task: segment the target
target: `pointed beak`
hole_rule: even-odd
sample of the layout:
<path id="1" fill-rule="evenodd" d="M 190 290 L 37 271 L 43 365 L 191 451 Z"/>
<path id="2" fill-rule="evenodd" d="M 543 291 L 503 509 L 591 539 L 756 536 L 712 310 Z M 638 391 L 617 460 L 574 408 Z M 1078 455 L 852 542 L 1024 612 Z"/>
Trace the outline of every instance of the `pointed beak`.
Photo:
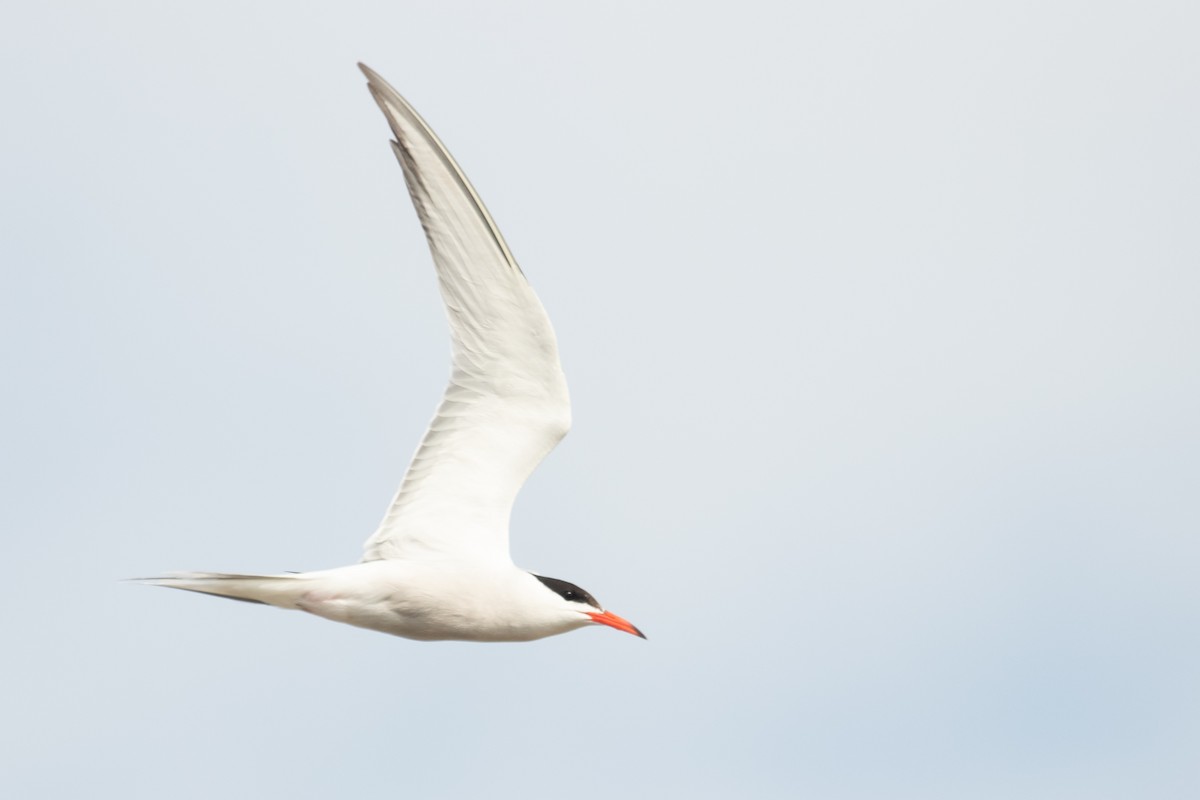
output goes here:
<path id="1" fill-rule="evenodd" d="M 632 634 L 645 639 L 647 638 L 638 628 L 626 620 L 608 611 L 602 612 L 587 612 L 588 615 L 594 622 L 612 627 L 618 630 Z"/>

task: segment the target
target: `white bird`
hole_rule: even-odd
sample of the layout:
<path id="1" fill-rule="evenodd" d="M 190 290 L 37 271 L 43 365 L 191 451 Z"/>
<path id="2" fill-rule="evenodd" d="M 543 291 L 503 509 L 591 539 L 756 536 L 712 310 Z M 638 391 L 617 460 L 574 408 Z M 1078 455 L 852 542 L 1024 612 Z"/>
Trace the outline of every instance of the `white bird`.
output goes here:
<path id="1" fill-rule="evenodd" d="M 370 90 L 396 137 L 392 144 L 432 252 L 452 337 L 452 373 L 443 399 L 379 528 L 366 542 L 360 564 L 312 572 L 264 575 L 178 572 L 142 582 L 304 611 L 324 618 L 416 640 L 529 641 L 600 623 L 645 638 L 632 623 L 602 608 L 592 595 L 572 583 L 529 573 L 513 565 L 509 550 L 509 518 L 516 495 L 528 476 L 570 429 L 570 403 L 552 325 L 475 190 L 433 131 L 409 104 L 375 72 L 360 63 Z"/>

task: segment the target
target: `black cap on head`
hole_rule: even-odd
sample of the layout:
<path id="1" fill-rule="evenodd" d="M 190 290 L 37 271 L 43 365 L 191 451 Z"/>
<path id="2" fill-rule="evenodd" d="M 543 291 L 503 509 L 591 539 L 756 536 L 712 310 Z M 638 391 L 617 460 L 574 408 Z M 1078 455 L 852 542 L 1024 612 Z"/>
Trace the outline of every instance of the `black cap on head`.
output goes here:
<path id="1" fill-rule="evenodd" d="M 557 594 L 565 600 L 584 603 L 590 605 L 599 610 L 603 610 L 594 597 L 580 587 L 567 581 L 545 577 L 531 573 L 529 573 L 549 589 Z"/>

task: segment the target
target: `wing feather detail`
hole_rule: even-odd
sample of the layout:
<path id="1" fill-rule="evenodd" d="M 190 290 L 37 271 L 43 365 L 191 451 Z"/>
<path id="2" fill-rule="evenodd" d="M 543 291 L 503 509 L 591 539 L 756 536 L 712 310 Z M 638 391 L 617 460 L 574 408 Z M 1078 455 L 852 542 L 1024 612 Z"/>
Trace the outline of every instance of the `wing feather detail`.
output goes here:
<path id="1" fill-rule="evenodd" d="M 570 428 L 570 404 L 552 325 L 483 203 L 446 148 L 415 110 L 376 73 L 361 64 L 371 92 L 396 136 L 392 144 L 430 247 L 450 327 L 452 346 L 451 376 L 439 407 L 378 530 L 366 541 L 363 561 L 393 558 L 455 557 L 509 561 L 508 524 L 514 499 L 529 475 Z"/>

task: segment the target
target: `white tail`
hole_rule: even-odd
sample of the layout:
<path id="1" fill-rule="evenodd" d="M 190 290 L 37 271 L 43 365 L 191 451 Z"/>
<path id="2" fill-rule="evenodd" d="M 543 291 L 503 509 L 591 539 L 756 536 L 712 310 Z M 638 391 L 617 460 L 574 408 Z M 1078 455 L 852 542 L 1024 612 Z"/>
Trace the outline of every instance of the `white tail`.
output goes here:
<path id="1" fill-rule="evenodd" d="M 135 579 L 135 582 L 168 587 L 245 601 L 271 605 L 283 608 L 298 609 L 297 602 L 308 588 L 300 575 L 287 574 L 279 575 L 251 575 L 197 572 L 186 572 L 151 578 Z"/>

